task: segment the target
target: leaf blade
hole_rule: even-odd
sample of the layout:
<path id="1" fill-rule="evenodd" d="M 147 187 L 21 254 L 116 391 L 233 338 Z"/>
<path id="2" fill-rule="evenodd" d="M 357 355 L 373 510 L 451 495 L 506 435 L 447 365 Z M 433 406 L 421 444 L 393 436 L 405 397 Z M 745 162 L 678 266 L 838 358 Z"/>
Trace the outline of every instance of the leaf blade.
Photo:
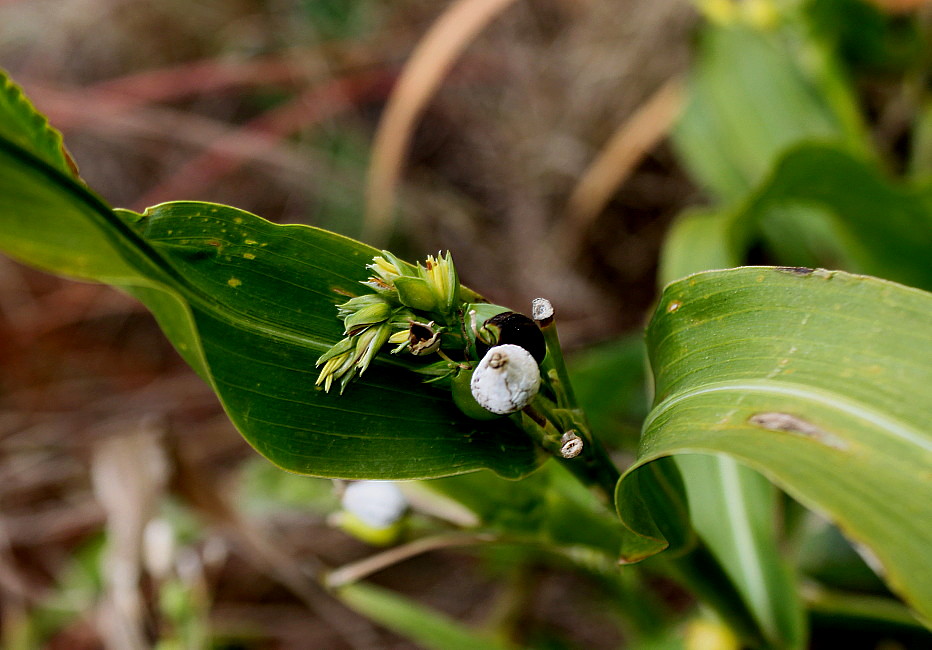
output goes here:
<path id="1" fill-rule="evenodd" d="M 62 173 L 76 178 L 77 174 L 65 149 L 61 133 L 51 127 L 45 117 L 38 112 L 18 86 L 0 68 L 0 135 L 31 153 Z"/>
<path id="2" fill-rule="evenodd" d="M 932 342 L 927 324 L 932 320 L 932 296 L 922 291 L 863 276 L 796 269 L 744 268 L 697 274 L 668 286 L 647 332 L 657 386 L 657 403 L 646 423 L 637 467 L 671 453 L 725 454 L 764 474 L 802 503 L 827 515 L 854 539 L 866 547 L 884 569 L 889 585 L 928 621 L 932 612 L 932 588 L 922 580 L 924 557 L 932 539 L 932 482 L 926 469 L 932 464 L 932 439 L 923 426 L 932 420 L 932 402 L 927 393 L 932 365 Z"/>
<path id="3" fill-rule="evenodd" d="M 446 616 L 391 591 L 367 583 L 357 582 L 336 589 L 335 595 L 348 606 L 393 631 L 415 641 L 426 648 L 435 648 L 439 650 L 473 650 L 477 648 L 488 648 L 492 650 L 509 650 L 515 647 L 488 634 L 472 630 L 450 619 Z"/>
<path id="4" fill-rule="evenodd" d="M 184 202 L 159 205 L 141 215 L 112 209 L 81 184 L 61 164 L 45 159 L 44 129 L 24 133 L 36 146 L 22 146 L 0 129 L 0 250 L 24 262 L 62 275 L 111 284 L 136 296 L 148 306 L 181 355 L 214 389 L 231 419 L 250 444 L 279 466 L 294 472 L 346 478 L 429 478 L 489 468 L 503 476 L 517 478 L 534 470 L 543 461 L 533 441 L 507 419 L 484 423 L 467 418 L 453 404 L 450 395 L 425 385 L 405 368 L 414 363 L 383 355 L 345 397 L 314 389 L 316 358 L 343 335 L 333 306 L 343 299 L 338 293 L 360 293 L 374 249 L 338 235 L 306 226 L 279 226 L 243 211 L 211 204 Z"/>

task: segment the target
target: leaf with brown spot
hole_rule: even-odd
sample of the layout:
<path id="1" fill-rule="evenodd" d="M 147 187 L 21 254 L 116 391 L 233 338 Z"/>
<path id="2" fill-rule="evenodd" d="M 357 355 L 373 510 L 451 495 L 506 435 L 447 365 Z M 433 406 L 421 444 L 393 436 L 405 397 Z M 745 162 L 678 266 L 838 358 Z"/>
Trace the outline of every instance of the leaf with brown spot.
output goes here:
<path id="1" fill-rule="evenodd" d="M 695 274 L 666 287 L 648 329 L 647 340 L 656 389 L 654 406 L 645 423 L 638 460 L 619 483 L 619 512 L 624 520 L 631 516 L 622 488 L 653 460 L 674 454 L 727 456 L 759 472 L 803 504 L 831 518 L 848 536 L 874 554 L 890 588 L 927 621 L 932 621 L 932 580 L 928 579 L 929 550 L 932 546 L 932 432 L 932 294 L 886 281 L 837 271 L 800 274 L 773 268 L 751 267 Z M 747 494 L 734 493 L 733 499 L 749 498 Z M 753 597 L 754 583 L 747 583 L 748 592 Z"/>

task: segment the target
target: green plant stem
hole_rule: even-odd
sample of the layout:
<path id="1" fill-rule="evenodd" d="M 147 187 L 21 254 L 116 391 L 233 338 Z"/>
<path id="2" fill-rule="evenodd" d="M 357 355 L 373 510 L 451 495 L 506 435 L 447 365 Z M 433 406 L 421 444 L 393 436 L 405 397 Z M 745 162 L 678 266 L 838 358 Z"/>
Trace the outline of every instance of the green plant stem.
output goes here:
<path id="1" fill-rule="evenodd" d="M 574 419 L 576 433 L 584 440 L 584 450 L 578 457 L 569 459 L 559 458 L 560 462 L 567 466 L 574 474 L 579 475 L 580 471 L 586 476 L 591 478 L 593 484 L 598 485 L 601 491 L 605 492 L 607 505 L 614 510 L 615 506 L 615 490 L 620 477 L 620 472 L 599 440 L 593 436 L 583 418 Z"/>
<path id="2" fill-rule="evenodd" d="M 620 477 L 620 473 L 599 440 L 593 436 L 584 412 L 579 408 L 563 355 L 554 315 L 552 310 L 537 322 L 545 339 L 547 354 L 543 366 L 544 374 L 549 380 L 556 401 L 555 405 L 542 395 L 534 402 L 558 431 L 557 444 L 564 433 L 572 431 L 583 440 L 583 449 L 579 456 L 572 458 L 564 458 L 557 447 L 555 456 L 576 476 L 585 484 L 598 490 L 608 505 L 613 508 L 615 488 Z"/>
<path id="3" fill-rule="evenodd" d="M 600 493 L 608 506 L 615 509 L 615 490 L 621 474 L 600 442 L 592 433 L 584 412 L 578 406 L 563 356 L 553 316 L 538 322 L 545 337 L 548 352 L 543 369 L 553 391 L 555 402 L 540 394 L 522 420 L 527 430 L 584 484 Z M 670 576 L 715 610 L 721 617 L 747 645 L 757 648 L 770 648 L 752 613 L 718 560 L 700 539 L 691 550 L 679 556 L 658 558 L 658 566 L 664 567 Z M 572 429 L 583 441 L 583 451 L 575 458 L 563 458 L 560 453 L 560 436 Z"/>
<path id="4" fill-rule="evenodd" d="M 596 490 L 609 508 L 614 510 L 614 500 L 615 488 L 620 477 L 620 472 L 609 457 L 605 449 L 591 434 L 582 411 L 559 409 L 546 397 L 538 395 L 531 407 L 522 412 L 520 423 L 523 429 L 560 462 L 566 466 L 572 474 L 586 486 Z M 576 458 L 564 458 L 560 452 L 562 434 L 572 429 L 585 441 L 583 451 Z"/>
<path id="5" fill-rule="evenodd" d="M 541 323 L 541 330 L 544 336 L 548 353 L 544 363 L 544 369 L 547 374 L 554 370 L 556 382 L 551 376 L 557 398 L 557 403 L 560 408 L 577 409 L 578 407 L 563 355 L 555 320 L 551 317 L 548 321 Z"/>

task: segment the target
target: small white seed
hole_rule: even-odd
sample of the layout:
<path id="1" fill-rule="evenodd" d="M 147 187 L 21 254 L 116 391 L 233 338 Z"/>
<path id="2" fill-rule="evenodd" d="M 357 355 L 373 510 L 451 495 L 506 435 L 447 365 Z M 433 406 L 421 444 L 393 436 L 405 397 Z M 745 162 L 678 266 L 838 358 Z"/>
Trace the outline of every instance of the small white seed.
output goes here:
<path id="1" fill-rule="evenodd" d="M 522 347 L 510 343 L 491 347 L 474 371 L 470 384 L 471 392 L 477 403 L 490 412 L 503 415 L 515 412 L 525 407 L 538 392 L 541 380 L 538 364 L 530 353 Z"/>
<path id="2" fill-rule="evenodd" d="M 342 506 L 347 511 L 355 515 L 366 524 L 377 529 L 387 528 L 397 521 L 404 513 L 407 508 L 408 504 L 406 499 L 398 487 L 393 482 L 372 480 L 354 482 L 347 485 L 341 499 Z"/>

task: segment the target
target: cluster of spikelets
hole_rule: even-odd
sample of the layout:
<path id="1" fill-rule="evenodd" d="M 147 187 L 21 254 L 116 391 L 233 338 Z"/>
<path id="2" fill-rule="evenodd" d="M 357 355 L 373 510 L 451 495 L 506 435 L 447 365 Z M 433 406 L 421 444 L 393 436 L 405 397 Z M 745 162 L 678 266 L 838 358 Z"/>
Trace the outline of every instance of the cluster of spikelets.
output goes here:
<path id="1" fill-rule="evenodd" d="M 413 266 L 385 251 L 366 267 L 373 273 L 363 284 L 373 289 L 374 293 L 357 296 L 337 306 L 338 316 L 344 323 L 344 338 L 318 359 L 317 366 L 323 365 L 316 383 L 328 392 L 335 381 L 339 381 L 341 394 L 355 377 L 363 374 L 381 348 L 388 343 L 396 344 L 393 353 L 408 351 L 417 356 L 439 350 L 441 332 L 454 321 L 461 306 L 459 281 L 449 252 L 444 256 L 428 256 L 425 265 Z"/>
<path id="2" fill-rule="evenodd" d="M 404 352 L 420 357 L 436 354 L 440 360 L 418 366 L 417 371 L 429 377 L 428 381 L 449 381 L 454 393 L 454 400 L 461 409 L 474 417 L 505 415 L 524 408 L 539 391 L 541 380 L 539 366 L 546 353 L 546 346 L 537 324 L 525 316 L 495 305 L 472 302 L 477 297 L 461 286 L 450 254 L 428 257 L 424 264 L 411 265 L 384 251 L 366 267 L 373 273 L 364 283 L 372 292 L 352 298 L 336 307 L 344 326 L 344 337 L 317 360 L 318 367 L 323 366 L 316 383 L 328 392 L 335 382 L 339 382 L 341 394 L 354 378 L 363 374 L 384 345 L 393 344 L 392 354 Z"/>

